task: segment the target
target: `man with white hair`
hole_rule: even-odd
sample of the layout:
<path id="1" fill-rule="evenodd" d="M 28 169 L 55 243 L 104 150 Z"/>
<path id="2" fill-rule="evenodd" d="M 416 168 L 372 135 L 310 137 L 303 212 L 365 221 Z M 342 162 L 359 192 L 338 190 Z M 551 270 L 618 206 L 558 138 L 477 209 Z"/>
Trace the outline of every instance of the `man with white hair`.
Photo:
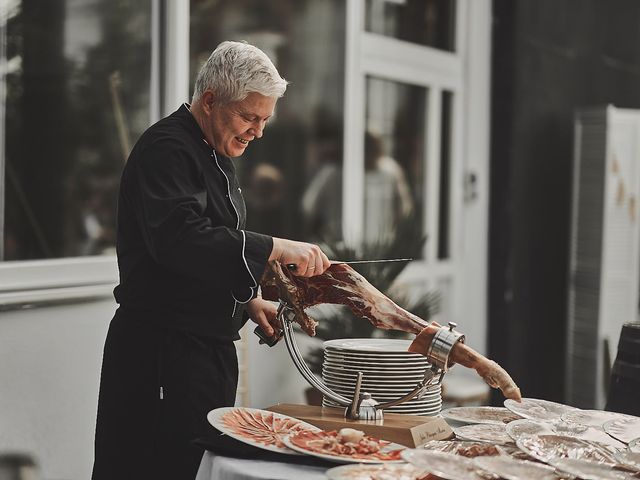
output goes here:
<path id="1" fill-rule="evenodd" d="M 191 442 L 211 431 L 205 416 L 210 409 L 235 404 L 238 370 L 234 342 L 244 321 L 249 317 L 269 335 L 274 333 L 270 323 L 275 317 L 275 306 L 257 297 L 258 283 L 267 262 L 273 260 L 296 265 L 295 274 L 307 277 L 323 273 L 331 263 L 317 245 L 266 236 L 245 230 L 246 210 L 231 158 L 240 156 L 252 141 L 259 139 L 287 85 L 267 56 L 259 49 L 246 43 L 224 42 L 215 49 L 198 74 L 191 106 L 184 103 L 178 110 L 149 128 L 135 144 L 122 175 L 119 198 L 117 248 L 120 282 L 113 293 L 119 305 L 109 329 L 104 350 L 97 419 L 93 479 L 194 479 L 203 451 Z"/>

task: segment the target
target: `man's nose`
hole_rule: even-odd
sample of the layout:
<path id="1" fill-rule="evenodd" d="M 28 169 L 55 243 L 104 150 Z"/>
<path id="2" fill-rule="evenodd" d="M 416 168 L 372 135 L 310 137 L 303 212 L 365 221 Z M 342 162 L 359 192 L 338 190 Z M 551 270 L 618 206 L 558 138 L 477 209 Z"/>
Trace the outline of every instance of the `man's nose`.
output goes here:
<path id="1" fill-rule="evenodd" d="M 261 122 L 257 122 L 250 130 L 250 133 L 256 138 L 261 138 L 263 135 L 264 128 L 265 124 Z"/>

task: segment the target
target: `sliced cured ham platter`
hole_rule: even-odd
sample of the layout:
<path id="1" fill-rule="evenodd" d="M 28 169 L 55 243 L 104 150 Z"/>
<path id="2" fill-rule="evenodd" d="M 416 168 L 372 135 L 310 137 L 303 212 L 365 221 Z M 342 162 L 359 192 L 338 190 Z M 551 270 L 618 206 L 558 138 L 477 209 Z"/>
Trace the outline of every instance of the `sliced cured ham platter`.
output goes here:
<path id="1" fill-rule="evenodd" d="M 304 431 L 320 431 L 318 427 L 289 416 L 265 410 L 241 407 L 223 407 L 210 411 L 206 418 L 213 427 L 239 441 L 262 449 L 285 454 L 295 454 L 299 453 L 287 447 L 283 441 L 285 437 L 291 434 Z"/>
<path id="2" fill-rule="evenodd" d="M 366 464 L 377 463 L 404 463 L 400 455 L 406 447 L 367 435 L 363 432 L 351 429 L 344 429 L 340 431 L 302 431 L 294 433 L 284 439 L 286 446 L 298 452 L 335 462 L 346 463 L 362 463 Z M 347 430 L 354 433 L 355 437 L 350 438 L 342 433 Z"/>

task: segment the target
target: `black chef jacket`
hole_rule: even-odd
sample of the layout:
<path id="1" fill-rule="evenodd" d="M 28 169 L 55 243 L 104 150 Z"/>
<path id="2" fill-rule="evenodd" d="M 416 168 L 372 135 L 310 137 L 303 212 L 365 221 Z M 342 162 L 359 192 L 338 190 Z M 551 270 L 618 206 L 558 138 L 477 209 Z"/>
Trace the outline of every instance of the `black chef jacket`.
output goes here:
<path id="1" fill-rule="evenodd" d="M 255 297 L 258 284 L 273 245 L 271 237 L 244 230 L 246 209 L 231 159 L 216 153 L 203 138 L 202 131 L 185 104 L 173 114 L 155 124 L 144 133 L 133 149 L 123 173 L 119 198 L 117 248 L 121 282 L 114 292 L 116 300 L 125 311 L 139 311 L 150 321 L 162 322 L 173 328 L 222 339 L 237 340 L 242 316 L 242 304 Z"/>
<path id="2" fill-rule="evenodd" d="M 216 433 L 205 418 L 209 410 L 234 404 L 238 374 L 237 359 L 233 340 L 237 339 L 242 317 L 242 305 L 255 296 L 259 280 L 272 249 L 272 238 L 243 230 L 246 211 L 231 160 L 216 153 L 206 142 L 187 106 L 183 105 L 179 110 L 149 128 L 135 145 L 123 173 L 119 198 L 117 250 L 121 281 L 114 293 L 120 306 L 110 325 L 103 356 L 95 440 L 94 480 L 139 480 L 147 478 L 158 480 L 187 480 L 195 477 L 202 453 L 193 440 Z"/>

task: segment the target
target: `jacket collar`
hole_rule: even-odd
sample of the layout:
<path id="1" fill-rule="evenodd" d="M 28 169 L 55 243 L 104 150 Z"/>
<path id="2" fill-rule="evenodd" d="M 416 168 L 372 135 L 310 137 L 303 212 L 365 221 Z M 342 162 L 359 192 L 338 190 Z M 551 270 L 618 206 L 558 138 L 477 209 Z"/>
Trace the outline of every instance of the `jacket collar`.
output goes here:
<path id="1" fill-rule="evenodd" d="M 172 114 L 181 120 L 187 130 L 196 142 L 209 154 L 210 154 L 216 150 L 207 142 L 199 125 L 190 110 L 190 104 L 185 102 Z M 216 152 L 218 157 L 225 157 L 217 152 Z"/>

